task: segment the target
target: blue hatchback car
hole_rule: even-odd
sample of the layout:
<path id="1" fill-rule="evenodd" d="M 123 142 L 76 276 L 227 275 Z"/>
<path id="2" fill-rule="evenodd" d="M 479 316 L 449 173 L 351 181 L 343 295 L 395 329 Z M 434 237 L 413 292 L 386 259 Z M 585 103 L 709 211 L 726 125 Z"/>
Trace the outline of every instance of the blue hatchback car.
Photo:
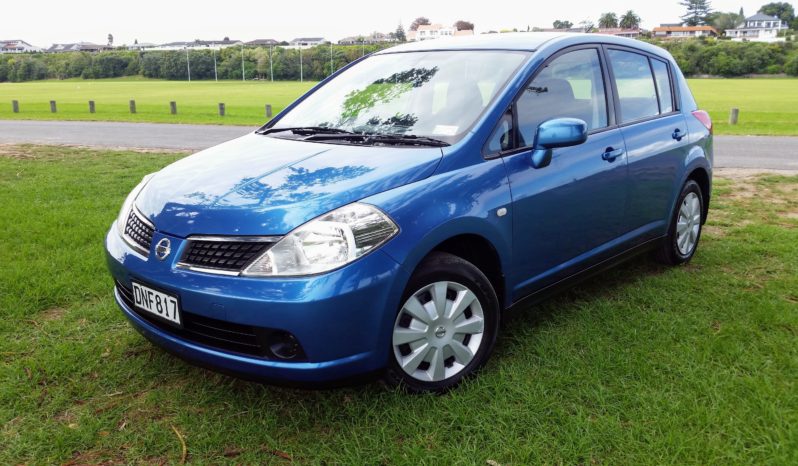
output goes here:
<path id="1" fill-rule="evenodd" d="M 325 382 L 381 371 L 389 382 L 413 392 L 446 391 L 482 366 L 491 354 L 505 309 L 539 297 L 636 253 L 651 251 L 663 263 L 675 265 L 689 261 L 696 251 L 710 199 L 712 174 L 712 125 L 707 113 L 699 110 L 676 63 L 666 51 L 642 42 L 600 35 L 520 33 L 410 43 L 379 52 L 347 66 L 312 89 L 258 131 L 181 160 L 145 178 L 129 195 L 106 238 L 107 262 L 115 281 L 115 300 L 134 327 L 153 343 L 191 362 L 246 378 L 300 383 Z"/>

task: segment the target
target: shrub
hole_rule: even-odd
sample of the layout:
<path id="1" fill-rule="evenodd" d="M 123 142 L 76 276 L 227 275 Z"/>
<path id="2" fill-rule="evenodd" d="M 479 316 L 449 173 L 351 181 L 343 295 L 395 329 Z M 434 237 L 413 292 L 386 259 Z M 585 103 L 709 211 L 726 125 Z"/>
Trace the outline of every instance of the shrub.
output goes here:
<path id="1" fill-rule="evenodd" d="M 798 55 L 794 55 L 787 62 L 784 66 L 784 72 L 792 76 L 798 76 Z"/>

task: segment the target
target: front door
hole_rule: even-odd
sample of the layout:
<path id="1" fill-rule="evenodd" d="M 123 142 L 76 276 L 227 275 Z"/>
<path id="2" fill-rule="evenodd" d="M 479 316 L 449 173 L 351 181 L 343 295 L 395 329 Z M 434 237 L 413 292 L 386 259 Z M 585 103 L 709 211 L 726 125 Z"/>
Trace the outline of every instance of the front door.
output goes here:
<path id="1" fill-rule="evenodd" d="M 564 52 L 546 64 L 515 102 L 513 121 L 517 129 L 515 150 L 505 152 L 503 158 L 508 174 L 513 201 L 513 262 L 509 280 L 514 289 L 514 299 L 561 279 L 602 256 L 625 231 L 624 219 L 627 200 L 627 160 L 624 140 L 620 130 L 614 127 L 608 103 L 605 76 L 599 48 L 590 46 Z M 543 121 L 564 117 L 578 118 L 588 123 L 589 139 L 581 145 L 554 150 L 551 165 L 540 169 L 532 168 L 530 156 L 537 128 Z M 498 131 L 508 127 L 509 120 L 505 118 Z M 491 139 L 502 146 L 502 137 Z"/>

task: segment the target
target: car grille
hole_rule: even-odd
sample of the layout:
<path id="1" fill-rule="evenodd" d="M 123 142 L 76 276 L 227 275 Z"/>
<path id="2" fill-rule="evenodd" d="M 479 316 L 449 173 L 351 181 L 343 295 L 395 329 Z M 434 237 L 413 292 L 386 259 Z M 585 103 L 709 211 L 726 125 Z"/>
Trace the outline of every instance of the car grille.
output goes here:
<path id="1" fill-rule="evenodd" d="M 189 239 L 188 244 L 179 263 L 186 266 L 215 269 L 233 272 L 238 272 L 259 256 L 273 245 L 274 241 L 193 240 Z"/>
<path id="2" fill-rule="evenodd" d="M 145 251 L 149 252 L 151 246 L 154 229 L 149 223 L 141 219 L 134 209 L 131 209 L 125 225 L 124 234 L 134 243 Z"/>
<path id="3" fill-rule="evenodd" d="M 214 348 L 259 357 L 265 357 L 270 354 L 268 347 L 263 343 L 273 331 L 265 328 L 243 325 L 210 318 L 191 313 L 181 309 L 183 329 L 165 323 L 153 316 L 136 308 L 134 304 L 132 290 L 118 281 L 115 281 L 116 288 L 121 299 L 136 315 L 162 330 L 188 340 Z"/>

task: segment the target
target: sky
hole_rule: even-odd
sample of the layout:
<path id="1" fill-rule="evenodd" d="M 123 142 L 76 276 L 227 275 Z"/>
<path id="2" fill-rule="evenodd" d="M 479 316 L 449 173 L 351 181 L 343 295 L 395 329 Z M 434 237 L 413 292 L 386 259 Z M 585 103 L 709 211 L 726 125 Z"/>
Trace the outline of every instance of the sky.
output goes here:
<path id="1" fill-rule="evenodd" d="M 439 0 L 363 1 L 338 2 L 314 0 L 288 1 L 262 1 L 240 0 L 229 3 L 176 0 L 138 0 L 131 2 L 110 2 L 106 0 L 42 0 L 38 1 L 11 1 L 3 7 L 0 25 L 0 40 L 21 39 L 38 46 L 81 41 L 105 44 L 109 33 L 113 34 L 115 45 L 132 44 L 137 38 L 140 43 L 160 43 L 201 39 L 220 39 L 227 36 L 234 40 L 273 39 L 289 41 L 296 37 L 322 37 L 333 42 L 347 36 L 365 35 L 374 31 L 387 32 L 394 31 L 400 22 L 407 28 L 414 18 L 425 15 L 434 23 L 450 25 L 461 19 L 474 22 L 477 33 L 490 30 L 535 27 L 550 27 L 555 19 L 568 20 L 576 24 L 584 20 L 596 22 L 601 13 L 610 11 L 619 14 L 632 8 L 642 19 L 642 27 L 650 29 L 662 23 L 677 22 L 683 11 L 678 0 L 659 0 L 644 2 L 629 0 L 576 1 L 570 0 L 511 2 L 486 2 Z M 712 0 L 712 7 L 719 11 L 738 11 L 742 6 L 747 15 L 754 14 L 765 1 L 731 0 Z"/>

